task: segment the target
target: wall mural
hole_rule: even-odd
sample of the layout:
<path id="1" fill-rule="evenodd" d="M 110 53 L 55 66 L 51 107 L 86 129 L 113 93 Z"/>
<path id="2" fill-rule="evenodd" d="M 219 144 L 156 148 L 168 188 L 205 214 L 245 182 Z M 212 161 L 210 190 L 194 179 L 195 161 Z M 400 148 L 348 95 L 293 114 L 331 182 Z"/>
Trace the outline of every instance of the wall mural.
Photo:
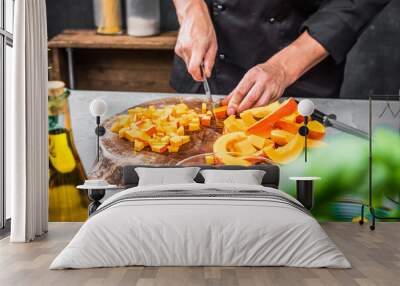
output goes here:
<path id="1" fill-rule="evenodd" d="M 121 185 L 121 167 L 128 164 L 157 165 L 180 165 L 184 166 L 210 164 L 215 165 L 223 164 L 232 165 L 277 164 L 282 168 L 280 189 L 295 195 L 295 185 L 287 177 L 307 175 L 322 177 L 315 185 L 315 206 L 312 212 L 320 220 L 352 221 L 360 215 L 360 202 L 366 202 L 368 197 L 368 140 L 324 125 L 324 121 L 314 117 L 308 119 L 308 162 L 304 162 L 305 139 L 299 131 L 304 124 L 304 118 L 300 115 L 295 98 L 287 98 L 264 107 L 253 108 L 235 116 L 227 116 L 225 106 L 211 106 L 202 96 L 142 95 L 105 96 L 101 94 L 83 95 L 78 92 L 72 92 L 71 99 L 74 111 L 70 116 L 68 102 L 68 91 L 56 86 L 53 93 L 49 94 L 49 105 L 50 221 L 81 221 L 86 219 L 88 200 L 85 193 L 77 190 L 75 186 L 82 183 L 86 177 L 106 179 L 110 184 Z M 373 118 L 374 149 L 373 176 L 374 198 L 378 213 L 386 215 L 399 215 L 400 177 L 400 106 L 398 102 L 376 101 L 374 105 Z M 315 99 L 316 108 L 328 114 L 334 114 L 340 122 L 364 131 L 368 131 L 368 100 Z M 92 164 L 95 145 L 93 129 L 83 122 L 93 121 L 88 111 L 89 100 L 102 95 L 111 110 L 101 122 L 107 132 L 100 139 L 100 157 L 98 163 Z M 90 152 L 91 160 L 86 159 Z"/>

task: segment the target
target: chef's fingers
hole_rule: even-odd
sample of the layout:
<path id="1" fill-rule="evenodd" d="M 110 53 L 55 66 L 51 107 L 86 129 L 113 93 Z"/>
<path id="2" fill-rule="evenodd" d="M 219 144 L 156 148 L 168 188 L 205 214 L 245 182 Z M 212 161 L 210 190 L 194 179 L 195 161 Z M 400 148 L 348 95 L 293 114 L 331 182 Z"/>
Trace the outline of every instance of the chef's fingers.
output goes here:
<path id="1" fill-rule="evenodd" d="M 255 107 L 265 106 L 271 103 L 272 103 L 272 94 L 271 90 L 267 89 L 266 89 L 258 100 L 254 106 Z"/>
<path id="2" fill-rule="evenodd" d="M 199 46 L 197 47 L 193 47 L 193 48 L 189 62 L 188 69 L 188 71 L 191 75 L 194 80 L 198 81 L 202 81 L 203 79 L 201 69 L 201 65 L 203 61 L 206 50 L 206 48 Z"/>
<path id="3" fill-rule="evenodd" d="M 240 104 L 238 108 L 239 113 L 245 110 L 249 109 L 254 106 L 254 105 L 259 99 L 264 92 L 265 91 L 265 87 L 264 83 L 256 82 L 244 98 Z"/>
<path id="4" fill-rule="evenodd" d="M 240 104 L 242 100 L 250 90 L 252 86 L 253 86 L 255 82 L 255 78 L 249 73 L 247 73 L 239 83 L 237 87 L 232 91 L 230 95 L 231 97 L 228 104 L 228 108 L 227 111 L 228 115 L 231 115 L 236 113 L 239 105 Z"/>
<path id="5" fill-rule="evenodd" d="M 204 57 L 204 62 L 205 74 L 208 79 L 211 76 L 213 67 L 214 67 L 216 54 L 217 52 L 217 44 L 214 42 L 212 42 L 206 53 Z"/>

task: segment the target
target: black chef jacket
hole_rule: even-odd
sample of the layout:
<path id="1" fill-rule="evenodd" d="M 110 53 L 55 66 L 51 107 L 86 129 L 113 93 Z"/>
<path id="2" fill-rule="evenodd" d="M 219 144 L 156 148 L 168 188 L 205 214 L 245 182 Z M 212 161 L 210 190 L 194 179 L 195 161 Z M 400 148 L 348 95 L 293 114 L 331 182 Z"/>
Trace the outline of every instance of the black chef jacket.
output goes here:
<path id="1" fill-rule="evenodd" d="M 330 56 L 305 74 L 286 90 L 285 95 L 300 97 L 308 97 L 335 98 L 339 97 L 347 54 L 355 43 L 360 35 L 373 18 L 381 11 L 390 0 L 240 0 L 205 0 L 208 6 L 214 27 L 217 35 L 218 49 L 216 61 L 210 81 L 211 89 L 214 94 L 229 94 L 236 86 L 250 68 L 267 60 L 280 50 L 292 43 L 305 30 L 329 52 Z M 171 86 L 181 93 L 204 93 L 201 83 L 195 82 L 187 71 L 185 64 L 179 57 L 175 56 L 171 78 Z"/>

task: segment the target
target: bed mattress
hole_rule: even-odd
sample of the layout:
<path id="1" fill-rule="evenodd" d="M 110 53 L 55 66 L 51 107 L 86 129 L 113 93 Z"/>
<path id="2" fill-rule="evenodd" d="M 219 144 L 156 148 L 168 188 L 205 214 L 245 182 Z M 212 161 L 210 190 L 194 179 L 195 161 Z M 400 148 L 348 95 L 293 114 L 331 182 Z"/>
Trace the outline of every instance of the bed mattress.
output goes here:
<path id="1" fill-rule="evenodd" d="M 261 186 L 230 184 L 198 184 L 191 184 L 135 187 L 121 192 L 106 200 L 99 208 L 84 224 L 72 240 L 51 264 L 50 269 L 112 267 L 139 265 L 150 266 L 278 266 L 348 268 L 350 264 L 341 252 L 327 235 L 318 223 L 298 201 L 280 190 Z"/>

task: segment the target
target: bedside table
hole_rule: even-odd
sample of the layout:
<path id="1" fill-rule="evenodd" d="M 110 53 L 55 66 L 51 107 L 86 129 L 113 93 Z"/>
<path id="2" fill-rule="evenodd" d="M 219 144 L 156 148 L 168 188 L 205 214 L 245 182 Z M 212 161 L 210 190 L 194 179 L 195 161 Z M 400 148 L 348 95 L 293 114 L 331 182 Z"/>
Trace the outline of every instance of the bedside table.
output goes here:
<path id="1" fill-rule="evenodd" d="M 304 207 L 310 210 L 313 208 L 314 202 L 313 186 L 313 182 L 322 179 L 319 177 L 291 177 L 288 179 L 295 181 L 296 181 L 296 188 L 297 200 L 304 205 Z"/>
<path id="2" fill-rule="evenodd" d="M 88 212 L 89 216 L 97 210 L 97 209 L 101 204 L 100 200 L 105 196 L 105 191 L 107 190 L 122 189 L 122 188 L 115 185 L 98 186 L 80 185 L 76 187 L 76 188 L 80 190 L 87 190 L 89 199 L 92 201 L 89 205 L 88 208 Z"/>

